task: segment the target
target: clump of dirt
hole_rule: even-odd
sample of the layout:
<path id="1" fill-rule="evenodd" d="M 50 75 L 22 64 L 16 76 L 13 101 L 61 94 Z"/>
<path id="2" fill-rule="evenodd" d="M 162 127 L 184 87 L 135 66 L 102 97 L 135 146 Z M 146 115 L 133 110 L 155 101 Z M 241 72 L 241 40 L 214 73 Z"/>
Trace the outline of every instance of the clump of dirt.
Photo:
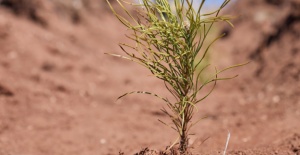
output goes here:
<path id="1" fill-rule="evenodd" d="M 40 13 L 40 10 L 43 10 L 41 1 L 33 0 L 3 0 L 1 1 L 0 2 L 0 6 L 6 7 L 7 8 L 11 10 L 17 15 L 21 15 L 26 16 L 33 21 L 42 25 L 43 26 L 47 26 L 47 24 L 46 19 L 43 18 Z"/>
<path id="2" fill-rule="evenodd" d="M 300 134 L 296 133 L 294 135 L 287 139 L 286 140 L 283 145 L 287 145 L 285 146 L 290 149 L 293 153 L 297 155 L 300 154 Z"/>
<path id="3" fill-rule="evenodd" d="M 166 150 L 162 151 L 160 151 L 150 150 L 149 148 L 145 148 L 134 154 L 135 155 L 180 155 L 180 151 L 179 153 L 178 148 L 170 148 L 170 150 L 167 146 Z M 192 155 L 192 153 L 188 153 L 187 151 L 186 155 Z M 119 155 L 125 155 L 124 153 L 120 152 Z"/>
<path id="4" fill-rule="evenodd" d="M 14 94 L 9 90 L 0 84 L 0 97 L 1 95 L 8 96 L 13 96 Z"/>

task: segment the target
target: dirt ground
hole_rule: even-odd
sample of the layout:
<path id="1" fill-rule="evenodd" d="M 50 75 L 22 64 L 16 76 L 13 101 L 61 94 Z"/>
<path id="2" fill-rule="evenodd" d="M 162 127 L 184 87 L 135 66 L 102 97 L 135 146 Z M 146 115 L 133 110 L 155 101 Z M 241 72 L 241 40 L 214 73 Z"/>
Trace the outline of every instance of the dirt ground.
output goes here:
<path id="1" fill-rule="evenodd" d="M 105 55 L 106 52 L 122 54 L 116 43 L 127 41 L 123 33 L 127 30 L 115 19 L 103 0 L 68 0 L 64 1 L 54 0 L 1 0 L 0 5 L 0 155 L 102 155 L 133 154 L 147 147 L 156 150 L 163 150 L 177 138 L 175 133 L 156 119 L 168 121 L 168 117 L 158 110 L 164 106 L 160 100 L 144 95 L 131 95 L 115 103 L 116 98 L 126 92 L 136 90 L 152 91 L 165 97 L 169 95 L 161 82 L 152 77 L 149 72 L 140 66 L 131 62 Z M 191 130 L 195 135 L 190 137 L 191 151 L 194 155 L 201 154 L 213 155 L 221 154 L 224 147 L 228 130 L 231 134 L 227 155 L 300 155 L 300 0 L 242 0 L 228 8 L 230 14 L 237 16 L 234 30 L 225 25 L 220 27 L 221 32 L 227 32 L 226 36 L 213 47 L 212 63 L 221 68 L 232 64 L 251 61 L 249 65 L 233 70 L 227 74 L 240 74 L 237 79 L 220 83 L 210 97 L 198 106 L 199 110 L 195 117 L 209 116 Z M 200 143 L 209 136 L 207 141 Z"/>

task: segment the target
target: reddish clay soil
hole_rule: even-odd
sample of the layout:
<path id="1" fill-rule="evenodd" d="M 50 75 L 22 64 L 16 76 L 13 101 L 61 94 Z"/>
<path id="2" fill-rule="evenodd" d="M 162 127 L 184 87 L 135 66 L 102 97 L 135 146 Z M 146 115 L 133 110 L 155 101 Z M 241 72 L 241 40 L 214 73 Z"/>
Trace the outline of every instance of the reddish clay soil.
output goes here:
<path id="1" fill-rule="evenodd" d="M 147 147 L 156 150 L 163 150 L 176 139 L 177 134 L 156 119 L 168 121 L 168 117 L 158 110 L 164 106 L 160 100 L 144 95 L 131 95 L 115 103 L 116 98 L 123 93 L 134 90 L 142 90 L 154 92 L 163 96 L 169 96 L 161 81 L 154 79 L 147 70 L 131 62 L 105 55 L 105 52 L 122 54 L 117 45 L 118 42 L 126 42 L 124 35 L 125 29 L 113 16 L 104 1 L 88 0 L 45 1 L 33 0 L 2 0 L 0 7 L 0 155 L 117 155 L 121 151 L 126 155 L 135 153 Z M 229 12 L 238 17 L 232 22 L 236 25 L 234 29 L 224 26 L 220 29 L 228 35 L 214 46 L 213 63 L 220 68 L 237 63 L 252 61 L 249 65 L 233 70 L 224 75 L 240 74 L 238 78 L 230 81 L 220 82 L 213 94 L 198 106 L 199 110 L 195 117 L 209 116 L 191 130 L 195 135 L 190 137 L 191 151 L 194 155 L 202 154 L 212 155 L 221 154 L 224 147 L 228 130 L 231 134 L 228 151 L 229 155 L 300 155 L 300 0 L 244 0 L 232 5 Z M 211 138 L 201 144 L 207 137 Z"/>

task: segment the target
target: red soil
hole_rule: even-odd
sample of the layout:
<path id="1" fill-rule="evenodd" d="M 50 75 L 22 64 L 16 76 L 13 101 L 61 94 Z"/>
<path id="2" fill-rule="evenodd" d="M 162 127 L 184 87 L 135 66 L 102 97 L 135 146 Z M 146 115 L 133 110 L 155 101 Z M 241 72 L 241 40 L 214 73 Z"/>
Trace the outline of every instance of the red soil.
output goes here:
<path id="1" fill-rule="evenodd" d="M 156 150 L 162 150 L 176 139 L 176 133 L 156 120 L 169 120 L 160 110 L 163 104 L 160 100 L 143 95 L 129 96 L 115 103 L 115 99 L 123 93 L 134 90 L 146 90 L 165 96 L 169 95 L 161 82 L 150 76 L 148 71 L 134 63 L 105 55 L 104 52 L 121 53 L 116 43 L 126 41 L 123 34 L 125 30 L 112 15 L 105 3 L 91 0 L 83 1 L 68 1 L 2 0 L 0 9 L 0 155 L 100 155 L 114 155 L 121 151 L 127 154 L 132 154 L 146 147 Z M 233 74 L 241 74 L 238 78 L 230 81 L 220 82 L 215 91 L 210 97 L 198 106 L 199 110 L 195 117 L 210 116 L 198 124 L 192 131 L 196 135 L 190 137 L 193 154 L 220 154 L 224 147 L 228 130 L 232 133 L 227 154 L 238 155 L 268 155 L 272 154 L 285 155 L 300 154 L 300 42 L 300 4 L 299 0 L 243 0 L 232 6 L 233 10 L 231 14 L 239 16 L 234 22 L 236 28 L 230 29 L 225 26 L 221 30 L 229 34 L 214 47 L 213 63 L 222 67 L 251 60 L 251 64 L 229 72 Z M 205 143 L 201 144 L 201 140 L 210 137 Z"/>

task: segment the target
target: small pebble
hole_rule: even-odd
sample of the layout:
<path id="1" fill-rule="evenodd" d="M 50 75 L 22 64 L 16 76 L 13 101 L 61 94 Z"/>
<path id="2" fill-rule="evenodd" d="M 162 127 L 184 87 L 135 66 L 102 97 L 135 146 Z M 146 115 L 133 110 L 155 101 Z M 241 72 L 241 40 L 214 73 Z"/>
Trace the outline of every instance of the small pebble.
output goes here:
<path id="1" fill-rule="evenodd" d="M 278 103 L 280 101 L 280 97 L 277 95 L 275 96 L 273 96 L 272 100 L 274 103 Z"/>
<path id="2" fill-rule="evenodd" d="M 107 143 L 106 139 L 100 139 L 100 144 L 106 144 Z"/>

